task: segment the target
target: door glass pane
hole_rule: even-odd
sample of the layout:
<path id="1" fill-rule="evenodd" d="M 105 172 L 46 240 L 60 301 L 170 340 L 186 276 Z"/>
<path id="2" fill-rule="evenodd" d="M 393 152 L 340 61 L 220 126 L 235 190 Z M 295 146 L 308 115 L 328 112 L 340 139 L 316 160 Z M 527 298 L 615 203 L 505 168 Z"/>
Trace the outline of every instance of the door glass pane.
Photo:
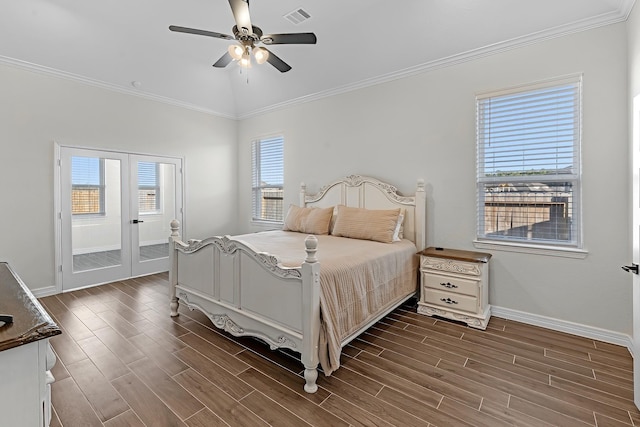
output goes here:
<path id="1" fill-rule="evenodd" d="M 122 213 L 121 208 L 121 160 L 96 157 L 90 157 L 72 156 L 71 161 L 71 173 L 72 187 L 71 191 L 72 237 L 73 272 L 92 270 L 120 265 L 122 264 L 121 251 L 122 247 L 121 234 Z"/>
<path id="2" fill-rule="evenodd" d="M 176 204 L 175 195 L 176 169 L 174 164 L 138 161 L 137 165 L 138 195 L 137 205 L 138 211 L 138 226 L 139 258 L 141 262 L 168 257 L 168 236 L 170 235 L 169 224 L 176 216 L 175 208 Z"/>

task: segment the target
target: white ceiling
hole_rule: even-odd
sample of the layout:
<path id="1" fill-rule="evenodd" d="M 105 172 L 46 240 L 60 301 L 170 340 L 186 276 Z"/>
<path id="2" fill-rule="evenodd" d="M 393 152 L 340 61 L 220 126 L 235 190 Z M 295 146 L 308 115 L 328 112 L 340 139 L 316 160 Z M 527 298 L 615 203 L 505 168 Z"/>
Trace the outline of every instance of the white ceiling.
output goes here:
<path id="1" fill-rule="evenodd" d="M 324 0 L 250 0 L 251 23 L 269 33 L 314 32 L 318 39 L 317 45 L 273 45 L 268 48 L 294 68 L 283 74 L 268 64 L 255 66 L 242 75 L 236 62 L 222 69 L 211 67 L 232 41 L 168 31 L 169 24 L 231 34 L 234 20 L 227 0 L 0 0 L 0 62 L 81 80 L 88 83 L 144 96 L 231 118 L 242 118 L 285 105 L 374 84 L 434 67 L 545 38 L 626 20 L 635 0 Z M 297 26 L 282 17 L 297 8 L 303 8 L 312 17 Z"/>

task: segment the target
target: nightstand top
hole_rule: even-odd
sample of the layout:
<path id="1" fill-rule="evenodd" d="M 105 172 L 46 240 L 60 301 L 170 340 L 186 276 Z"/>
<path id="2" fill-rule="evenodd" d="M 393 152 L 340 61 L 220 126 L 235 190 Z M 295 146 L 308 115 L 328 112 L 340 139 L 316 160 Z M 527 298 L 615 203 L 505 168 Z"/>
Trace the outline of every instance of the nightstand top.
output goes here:
<path id="1" fill-rule="evenodd" d="M 421 255 L 439 258 L 443 258 L 471 262 L 478 262 L 487 263 L 492 255 L 488 253 L 444 248 L 429 247 L 418 253 Z"/>

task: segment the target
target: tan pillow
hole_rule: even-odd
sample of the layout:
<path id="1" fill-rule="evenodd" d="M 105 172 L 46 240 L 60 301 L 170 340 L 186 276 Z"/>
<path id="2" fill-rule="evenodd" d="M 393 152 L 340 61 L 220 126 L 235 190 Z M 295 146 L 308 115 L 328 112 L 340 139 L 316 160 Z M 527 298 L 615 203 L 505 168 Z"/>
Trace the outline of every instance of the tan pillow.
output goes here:
<path id="1" fill-rule="evenodd" d="M 321 235 L 329 233 L 329 227 L 333 213 L 333 207 L 325 208 L 314 208 L 300 207 L 292 204 L 289 208 L 283 226 L 283 230 L 288 231 L 293 231 L 312 234 Z"/>
<path id="2" fill-rule="evenodd" d="M 374 210 L 359 208 L 355 208 L 339 205 L 337 216 L 332 232 L 333 235 L 338 236 L 377 241 L 385 243 L 389 243 L 393 242 L 394 233 L 397 225 L 400 209 L 384 210 Z"/>

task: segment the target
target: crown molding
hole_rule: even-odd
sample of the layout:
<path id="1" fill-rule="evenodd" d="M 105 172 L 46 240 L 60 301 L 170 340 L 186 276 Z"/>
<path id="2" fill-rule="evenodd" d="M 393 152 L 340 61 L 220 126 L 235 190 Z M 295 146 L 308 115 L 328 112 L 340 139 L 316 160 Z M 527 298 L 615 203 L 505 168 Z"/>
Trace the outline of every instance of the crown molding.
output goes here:
<path id="1" fill-rule="evenodd" d="M 402 70 L 371 78 L 328 90 L 319 92 L 244 113 L 239 115 L 238 119 L 242 120 L 296 105 L 321 99 L 416 75 L 446 67 L 459 64 L 477 59 L 548 40 L 617 23 L 626 21 L 634 5 L 636 0 L 618 0 L 619 7 L 614 11 L 571 23 L 486 46 L 432 61 Z"/>
<path id="2" fill-rule="evenodd" d="M 0 55 L 0 64 L 2 64 L 46 75 L 57 77 L 95 87 L 111 91 L 134 96 L 170 105 L 203 113 L 229 119 L 236 120 L 237 116 L 224 113 L 174 99 L 141 91 L 137 89 L 131 89 L 79 75 L 56 69 Z"/>

